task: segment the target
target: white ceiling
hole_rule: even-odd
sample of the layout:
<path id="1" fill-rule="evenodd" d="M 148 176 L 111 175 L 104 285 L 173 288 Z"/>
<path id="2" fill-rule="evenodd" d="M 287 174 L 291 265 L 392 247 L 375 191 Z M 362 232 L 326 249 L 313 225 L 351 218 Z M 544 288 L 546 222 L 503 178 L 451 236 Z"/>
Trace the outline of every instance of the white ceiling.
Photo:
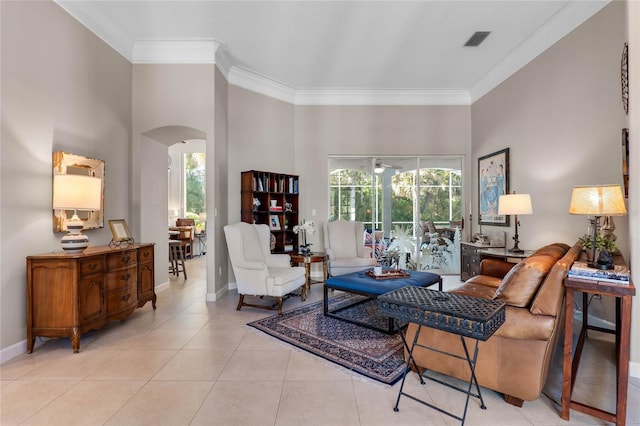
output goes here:
<path id="1" fill-rule="evenodd" d="M 217 63 L 231 83 L 297 104 L 470 104 L 490 90 L 606 5 L 609 0 L 553 1 L 530 0 L 474 1 L 245 1 L 132 0 L 120 1 L 54 0 L 63 8 L 133 63 Z M 475 31 L 492 31 L 480 47 L 463 47 L 466 41 Z"/>

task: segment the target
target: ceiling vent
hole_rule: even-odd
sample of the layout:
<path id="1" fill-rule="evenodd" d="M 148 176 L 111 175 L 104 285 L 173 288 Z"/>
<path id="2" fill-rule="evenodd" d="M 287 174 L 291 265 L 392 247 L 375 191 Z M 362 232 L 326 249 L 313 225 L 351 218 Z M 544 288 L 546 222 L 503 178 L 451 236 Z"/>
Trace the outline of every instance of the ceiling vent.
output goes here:
<path id="1" fill-rule="evenodd" d="M 478 31 L 474 33 L 464 45 L 464 46 L 469 47 L 476 47 L 480 45 L 487 37 L 491 32 L 489 31 Z"/>

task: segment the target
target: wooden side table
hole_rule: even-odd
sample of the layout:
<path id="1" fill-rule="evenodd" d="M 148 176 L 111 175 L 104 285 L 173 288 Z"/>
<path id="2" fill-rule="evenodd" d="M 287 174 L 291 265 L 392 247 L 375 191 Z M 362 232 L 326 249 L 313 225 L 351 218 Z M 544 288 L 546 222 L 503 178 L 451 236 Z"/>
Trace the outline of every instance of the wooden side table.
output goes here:
<path id="1" fill-rule="evenodd" d="M 312 283 L 324 283 L 327 278 L 327 263 L 328 257 L 326 253 L 322 252 L 313 252 L 307 255 L 296 253 L 290 253 L 292 267 L 304 263 L 306 280 L 304 288 L 304 295 L 300 298 L 304 301 L 307 297 Z M 323 280 L 321 281 L 311 280 L 310 274 L 311 264 L 322 262 L 323 266 Z"/>
<path id="2" fill-rule="evenodd" d="M 563 281 L 566 290 L 565 307 L 565 315 L 562 398 L 561 418 L 569 420 L 570 408 L 619 425 L 626 425 L 626 420 L 630 343 L 631 313 L 632 297 L 635 293 L 635 288 L 632 282 L 627 285 L 568 277 Z M 604 410 L 575 401 L 571 399 L 573 389 L 582 351 L 587 334 L 587 330 L 594 330 L 602 332 L 615 333 L 616 339 L 616 369 L 617 373 L 616 382 L 616 413 L 611 413 Z M 593 294 L 611 296 L 616 298 L 616 329 L 612 330 L 588 325 L 588 294 Z M 574 355 L 572 359 L 572 346 L 574 299 L 575 292 L 583 292 L 583 302 L 582 326 Z"/>

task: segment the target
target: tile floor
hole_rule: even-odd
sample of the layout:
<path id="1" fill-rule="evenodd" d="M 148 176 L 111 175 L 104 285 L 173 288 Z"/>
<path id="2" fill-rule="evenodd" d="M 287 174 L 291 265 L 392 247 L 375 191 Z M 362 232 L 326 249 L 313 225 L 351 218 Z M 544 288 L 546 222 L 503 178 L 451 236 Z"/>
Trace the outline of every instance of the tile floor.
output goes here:
<path id="1" fill-rule="evenodd" d="M 367 379 L 266 336 L 246 326 L 251 321 L 273 313 L 252 308 L 235 309 L 237 298 L 235 291 L 215 303 L 205 303 L 204 258 L 200 257 L 187 262 L 189 280 L 173 278 L 169 287 L 159 292 L 156 312 L 147 304 L 124 322 L 114 322 L 102 330 L 90 332 L 81 338 L 81 353 L 73 354 L 68 339 L 50 340 L 37 347 L 32 355 L 24 354 L 0 365 L 0 424 L 7 425 L 371 425 L 459 425 L 456 420 L 406 398 L 401 399 L 399 412 L 392 411 L 400 384 L 390 387 Z M 570 422 L 559 418 L 557 405 L 545 395 L 519 408 L 506 404 L 497 392 L 483 390 L 487 410 L 481 410 L 476 400 L 470 400 L 466 424 L 472 425 L 599 425 L 607 423 L 572 410 Z M 601 404 L 604 408 L 613 409 L 615 397 L 611 341 L 593 339 L 583 358 L 576 393 L 587 402 Z M 463 395 L 431 382 L 423 388 L 414 376 L 407 379 L 406 390 L 459 414 L 463 406 Z M 640 424 L 640 380 L 630 379 L 627 424 Z M 319 300 L 322 296 L 322 286 L 314 285 L 309 300 Z M 300 305 L 300 299 L 285 301 L 285 310 Z M 446 277 L 445 286 L 459 285 L 458 277 Z"/>

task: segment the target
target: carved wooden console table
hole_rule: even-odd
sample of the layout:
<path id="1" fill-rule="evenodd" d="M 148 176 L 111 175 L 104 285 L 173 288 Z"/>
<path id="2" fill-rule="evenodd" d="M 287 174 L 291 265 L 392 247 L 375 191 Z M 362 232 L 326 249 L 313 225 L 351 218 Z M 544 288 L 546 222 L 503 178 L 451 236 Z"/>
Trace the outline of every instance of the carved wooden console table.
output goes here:
<path id="1" fill-rule="evenodd" d="M 93 329 L 101 328 L 112 320 L 121 320 L 127 317 L 137 308 L 150 301 L 155 310 L 156 298 L 154 286 L 154 244 L 133 244 L 128 246 L 113 248 L 108 246 L 90 247 L 81 253 L 74 254 L 61 252 L 37 255 L 27 257 L 27 352 L 32 353 L 36 336 L 51 337 L 69 337 L 72 342 L 72 348 L 75 353 L 79 352 L 81 334 Z"/>

